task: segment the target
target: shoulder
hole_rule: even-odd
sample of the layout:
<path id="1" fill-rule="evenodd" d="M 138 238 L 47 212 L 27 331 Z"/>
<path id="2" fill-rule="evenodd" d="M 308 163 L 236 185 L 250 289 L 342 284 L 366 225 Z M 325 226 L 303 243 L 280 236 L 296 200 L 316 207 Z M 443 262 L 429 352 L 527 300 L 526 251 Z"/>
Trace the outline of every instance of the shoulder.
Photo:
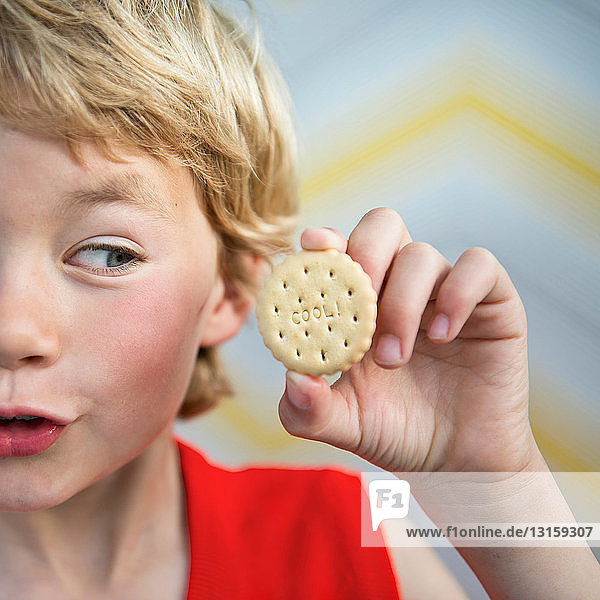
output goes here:
<path id="1" fill-rule="evenodd" d="M 191 531 L 212 531 L 216 544 L 227 548 L 228 559 L 247 566 L 247 572 L 235 576 L 253 580 L 252 586 L 260 585 L 269 598 L 269 592 L 293 584 L 315 592 L 312 596 L 307 592 L 304 597 L 326 597 L 328 592 L 345 590 L 354 598 L 397 597 L 395 576 L 385 547 L 364 547 L 361 542 L 361 512 L 367 504 L 361 502 L 362 486 L 358 474 L 333 468 L 301 468 L 255 467 L 240 469 L 227 469 L 213 463 L 195 449 L 179 441 L 186 490 Z"/>
<path id="2" fill-rule="evenodd" d="M 183 474 L 190 476 L 201 475 L 205 478 L 230 485 L 240 485 L 255 484 L 259 488 L 267 487 L 274 491 L 278 489 L 283 493 L 289 492 L 289 488 L 279 488 L 279 484 L 293 485 L 302 488 L 310 487 L 312 491 L 326 483 L 345 489 L 359 491 L 361 486 L 359 477 L 355 472 L 337 467 L 328 467 L 264 466 L 226 467 L 209 458 L 193 445 L 177 437 L 176 441 L 179 449 Z"/>
<path id="3" fill-rule="evenodd" d="M 218 515 L 226 512 L 228 521 L 233 517 L 241 523 L 248 519 L 255 523 L 259 520 L 263 530 L 275 528 L 282 533 L 281 527 L 295 527 L 300 523 L 316 525 L 320 522 L 326 523 L 329 530 L 341 522 L 345 523 L 344 532 L 353 529 L 360 533 L 353 525 L 360 525 L 360 516 L 362 488 L 359 476 L 352 472 L 334 468 L 308 468 L 268 466 L 237 468 L 226 468 L 206 458 L 198 449 L 178 439 L 183 475 L 188 497 L 195 503 L 199 500 L 204 505 L 210 503 Z M 257 514 L 271 515 L 269 519 L 256 519 Z"/>

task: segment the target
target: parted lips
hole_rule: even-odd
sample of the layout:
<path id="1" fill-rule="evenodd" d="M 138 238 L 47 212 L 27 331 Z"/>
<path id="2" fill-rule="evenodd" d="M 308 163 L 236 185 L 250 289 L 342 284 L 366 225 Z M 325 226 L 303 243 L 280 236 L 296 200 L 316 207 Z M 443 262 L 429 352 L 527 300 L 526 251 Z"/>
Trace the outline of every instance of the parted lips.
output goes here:
<path id="1" fill-rule="evenodd" d="M 285 259 L 281 264 L 277 265 L 266 279 L 258 297 L 257 310 L 258 327 L 266 345 L 272 352 L 274 357 L 282 362 L 288 369 L 311 375 L 331 374 L 346 370 L 354 363 L 359 361 L 370 346 L 376 323 L 377 297 L 370 280 L 359 264 L 353 261 L 347 254 L 332 250 L 319 251 L 302 251 Z"/>

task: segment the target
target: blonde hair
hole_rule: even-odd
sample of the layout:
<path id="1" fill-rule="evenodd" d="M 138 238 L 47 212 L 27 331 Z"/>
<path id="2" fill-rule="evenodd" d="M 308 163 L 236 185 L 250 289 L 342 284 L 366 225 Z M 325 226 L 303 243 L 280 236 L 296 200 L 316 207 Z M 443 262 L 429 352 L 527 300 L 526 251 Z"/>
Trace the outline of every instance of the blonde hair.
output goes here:
<path id="1" fill-rule="evenodd" d="M 208 1 L 197 0 L 0 0 L 0 117 L 19 128 L 58 136 L 66 140 L 76 158 L 78 142 L 94 141 L 110 159 L 118 160 L 109 146 L 110 139 L 133 145 L 160 159 L 175 158 L 193 171 L 200 204 L 220 241 L 220 264 L 227 281 L 244 294 L 254 294 L 254 281 L 243 261 L 243 252 L 266 258 L 291 250 L 290 238 L 296 210 L 295 147 L 289 98 L 276 68 L 256 40 Z M 179 414 L 186 417 L 201 413 L 231 391 L 218 357 L 218 347 L 199 349 L 195 371 Z"/>

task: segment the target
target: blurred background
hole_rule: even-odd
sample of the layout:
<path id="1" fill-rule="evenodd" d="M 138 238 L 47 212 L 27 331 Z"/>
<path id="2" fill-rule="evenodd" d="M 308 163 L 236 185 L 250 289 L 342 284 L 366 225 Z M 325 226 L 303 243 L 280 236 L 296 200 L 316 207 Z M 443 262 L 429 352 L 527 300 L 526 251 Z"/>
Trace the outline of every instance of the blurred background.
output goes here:
<path id="1" fill-rule="evenodd" d="M 536 438 L 553 471 L 600 471 L 600 395 L 597 377 L 600 370 L 600 109 L 600 3 L 596 0 L 422 0 L 255 0 L 264 43 L 281 68 L 296 106 L 300 142 L 302 226 L 328 225 L 349 234 L 364 212 L 376 206 L 392 206 L 402 215 L 414 239 L 430 242 L 454 263 L 465 249 L 477 245 L 488 247 L 506 267 L 522 297 L 528 316 L 532 424 Z M 336 464 L 367 470 L 366 462 L 322 444 L 294 439 L 283 430 L 276 413 L 284 382 L 284 369 L 263 346 L 253 317 L 238 337 L 224 348 L 238 395 L 209 414 L 178 426 L 178 431 L 223 464 L 267 463 Z M 462 577 L 473 598 L 486 597 L 463 570 L 457 558 L 444 550 L 443 559 Z M 580 502 L 598 504 L 599 490 L 583 487 L 578 492 Z M 241 2 L 227 2 L 239 14 Z M 241 14 L 251 26 L 251 20 L 242 7 Z"/>

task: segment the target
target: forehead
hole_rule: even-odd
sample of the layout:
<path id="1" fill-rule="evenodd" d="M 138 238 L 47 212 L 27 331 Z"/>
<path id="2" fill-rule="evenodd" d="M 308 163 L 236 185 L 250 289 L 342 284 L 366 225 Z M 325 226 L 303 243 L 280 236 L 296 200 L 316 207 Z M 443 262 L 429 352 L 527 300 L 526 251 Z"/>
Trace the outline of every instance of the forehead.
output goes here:
<path id="1" fill-rule="evenodd" d="M 59 217 L 66 212 L 85 211 L 100 205 L 119 203 L 133 206 L 167 219 L 174 219 L 178 208 L 184 208 L 197 195 L 190 171 L 173 161 L 159 160 L 142 151 L 136 152 L 113 143 L 110 148 L 118 157 L 118 161 L 107 158 L 95 144 L 87 142 L 76 145 L 80 160 L 75 158 L 64 140 L 39 134 L 29 133 L 6 126 L 0 120 L 0 201 L 44 200 L 55 199 L 51 210 Z"/>

